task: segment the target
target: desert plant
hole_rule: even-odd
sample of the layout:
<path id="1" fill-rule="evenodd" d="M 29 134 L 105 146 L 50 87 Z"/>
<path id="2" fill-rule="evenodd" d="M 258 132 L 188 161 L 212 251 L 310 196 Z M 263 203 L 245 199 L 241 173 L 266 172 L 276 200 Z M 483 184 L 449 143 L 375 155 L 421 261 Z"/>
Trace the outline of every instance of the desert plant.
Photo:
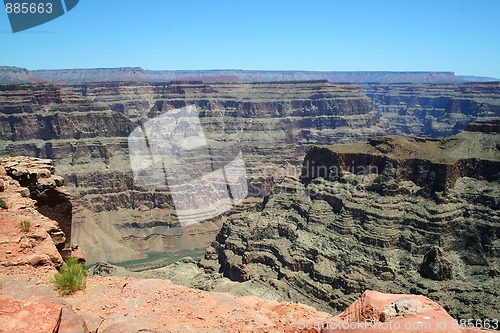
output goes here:
<path id="1" fill-rule="evenodd" d="M 78 258 L 68 258 L 60 269 L 54 276 L 56 288 L 61 294 L 68 295 L 85 288 L 86 282 L 87 272 L 83 264 L 79 263 Z"/>
<path id="2" fill-rule="evenodd" d="M 24 232 L 28 232 L 30 230 L 31 226 L 31 222 L 28 220 L 24 220 L 20 222 L 19 226 L 21 231 Z"/>
<path id="3" fill-rule="evenodd" d="M 7 209 L 8 209 L 8 207 L 6 203 L 3 198 L 0 197 L 0 208 Z"/>

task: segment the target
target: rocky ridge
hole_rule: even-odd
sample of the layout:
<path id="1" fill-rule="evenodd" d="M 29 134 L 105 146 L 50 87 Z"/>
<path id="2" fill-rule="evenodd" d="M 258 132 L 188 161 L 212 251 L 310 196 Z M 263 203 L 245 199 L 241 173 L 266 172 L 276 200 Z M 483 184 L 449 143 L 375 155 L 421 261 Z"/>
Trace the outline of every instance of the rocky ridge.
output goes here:
<path id="1" fill-rule="evenodd" d="M 167 82 L 175 80 L 233 81 L 287 81 L 310 80 L 326 80 L 330 82 L 356 82 L 415 83 L 433 82 L 452 83 L 471 81 L 484 81 L 495 80 L 494 78 L 474 77 L 460 77 L 451 72 L 400 72 L 378 71 L 356 71 L 352 72 L 330 71 L 281 71 L 247 70 L 144 70 L 138 67 L 80 69 L 38 70 L 30 70 L 16 67 L 0 66 L 0 82 L 25 82 L 48 81 L 56 83 L 67 82 L 129 81 L 144 81 Z"/>
<path id="2" fill-rule="evenodd" d="M 416 138 L 384 137 L 351 146 L 329 146 L 313 148 L 305 158 L 302 182 L 289 178 L 276 185 L 273 193 L 263 208 L 232 215 L 220 231 L 212 248 L 200 265 L 206 272 L 220 272 L 232 281 L 257 281 L 279 298 L 303 302 L 330 312 L 340 311 L 351 303 L 366 289 L 374 289 L 382 292 L 423 294 L 440 303 L 454 316 L 461 318 L 485 317 L 496 318 L 500 312 L 497 301 L 500 294 L 500 254 L 499 177 L 500 165 L 498 120 L 472 124 L 469 129 L 455 136 L 439 140 Z"/>

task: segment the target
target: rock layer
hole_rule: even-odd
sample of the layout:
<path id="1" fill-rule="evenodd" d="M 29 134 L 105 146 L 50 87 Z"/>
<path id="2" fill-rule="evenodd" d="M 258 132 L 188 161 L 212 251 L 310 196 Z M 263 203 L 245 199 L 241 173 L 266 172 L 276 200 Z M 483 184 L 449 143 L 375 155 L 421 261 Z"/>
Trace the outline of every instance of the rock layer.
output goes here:
<path id="1" fill-rule="evenodd" d="M 371 99 L 375 109 L 381 113 L 381 117 L 387 122 L 387 126 L 391 129 L 387 134 L 410 135 L 429 137 L 443 137 L 456 134 L 466 128 L 467 124 L 476 119 L 486 117 L 500 117 L 500 82 L 488 82 L 490 83 L 450 84 L 362 84 L 361 88 Z"/>
<path id="2" fill-rule="evenodd" d="M 461 318 L 485 317 L 496 318 L 498 314 L 500 251 L 500 186 L 499 134 L 473 131 L 478 128 L 496 127 L 495 120 L 488 125 L 475 124 L 459 135 L 441 140 L 389 137 L 351 146 L 334 146 L 313 148 L 305 158 L 303 183 L 289 178 L 277 185 L 262 211 L 245 212 L 231 216 L 218 235 L 212 265 L 233 281 L 260 281 L 284 297 L 316 306 L 324 310 L 338 311 L 344 308 L 366 289 L 375 289 L 383 292 L 424 294 L 441 303 L 454 316 Z M 356 170 L 372 170 L 376 165 L 379 172 L 360 173 Z M 475 169 L 471 166 L 484 164 L 489 167 Z M 311 172 L 312 167 L 329 173 Z"/>
<path id="3" fill-rule="evenodd" d="M 334 84 L 323 81 L 279 82 L 197 82 L 163 83 L 119 82 L 82 83 L 65 85 L 63 89 L 47 83 L 0 85 L 0 152 L 20 154 L 54 159 L 58 174 L 63 176 L 74 199 L 73 237 L 87 251 L 90 263 L 102 260 L 113 262 L 143 257 L 146 252 L 161 252 L 204 247 L 212 241 L 224 219 L 219 217 L 193 227 L 187 232 L 179 228 L 170 192 L 166 190 L 149 191 L 134 184 L 128 154 L 127 137 L 137 126 L 170 110 L 195 104 L 207 139 L 215 146 L 213 160 L 226 161 L 225 146 L 232 145 L 242 149 L 250 194 L 257 197 L 265 196 L 264 186 L 272 186 L 272 177 L 299 176 L 301 159 L 312 145 L 360 142 L 377 135 L 413 132 L 427 137 L 457 132 L 473 119 L 499 114 L 498 108 L 500 97 L 498 83 L 454 85 L 369 85 L 361 87 L 353 84 Z M 398 113 L 397 106 L 405 110 Z"/>
<path id="4" fill-rule="evenodd" d="M 63 177 L 54 175 L 55 170 L 52 160 L 46 160 L 21 156 L 0 159 L 0 165 L 5 171 L 6 175 L 18 182 L 21 187 L 29 189 L 28 196 L 36 201 L 36 209 L 43 215 L 57 222 L 63 232 L 66 241 L 58 245 L 60 252 L 70 251 L 71 243 L 72 215 L 72 205 L 69 192 L 63 187 L 64 181 Z"/>
<path id="5" fill-rule="evenodd" d="M 443 82 L 452 83 L 470 81 L 487 81 L 496 79 L 480 77 L 460 77 L 451 72 L 400 72 L 378 71 L 324 72 L 318 71 L 282 71 L 236 70 L 144 70 L 139 67 L 105 68 L 87 69 L 32 70 L 15 67 L 0 66 L 0 82 L 35 82 L 44 80 L 56 83 L 67 82 L 129 81 L 159 81 L 163 82 L 177 80 L 236 81 L 286 81 L 309 80 L 327 80 L 331 82 L 383 82 L 388 83 L 395 82 L 404 83 Z"/>

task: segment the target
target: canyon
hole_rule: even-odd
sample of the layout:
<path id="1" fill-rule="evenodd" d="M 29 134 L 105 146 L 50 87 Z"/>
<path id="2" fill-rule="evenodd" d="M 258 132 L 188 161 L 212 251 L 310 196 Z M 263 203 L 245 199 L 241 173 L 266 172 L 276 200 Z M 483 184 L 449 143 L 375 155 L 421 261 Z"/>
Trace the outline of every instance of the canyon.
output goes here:
<path id="1" fill-rule="evenodd" d="M 409 292 L 426 295 L 443 305 L 455 317 L 499 316 L 500 255 L 500 186 L 500 123 L 498 119 L 494 121 L 475 122 L 458 135 L 442 139 L 390 136 L 372 138 L 369 142 L 350 145 L 315 146 L 306 155 L 301 180 L 287 178 L 277 184 L 264 207 L 232 215 L 224 224 L 207 256 L 199 264 L 206 272 L 219 272 L 232 281 L 256 281 L 279 297 L 309 304 L 331 313 L 345 308 L 365 290 L 372 289 L 388 293 Z"/>
<path id="2" fill-rule="evenodd" d="M 475 333 L 492 331 L 472 327 L 452 317 L 437 303 L 421 295 L 397 294 L 386 294 L 374 291 L 367 291 L 344 311 L 336 317 L 306 305 L 260 299 L 254 296 L 238 297 L 227 293 L 209 292 L 184 287 L 163 279 L 146 278 L 89 276 L 84 290 L 64 296 L 54 290 L 53 275 L 63 262 L 58 246 L 66 242 L 65 235 L 57 222 L 41 214 L 40 207 L 44 206 L 44 197 L 58 193 L 56 197 L 68 199 L 60 177 L 53 173 L 52 161 L 20 156 L 0 160 L 0 195 L 5 205 L 0 208 L 0 308 L 1 332 L 15 332 L 19 331 L 64 333 L 71 332 L 93 333 L 134 332 L 292 332 L 326 333 L 341 327 L 350 332 L 359 332 L 367 329 L 380 332 L 391 326 L 393 332 L 420 332 L 424 329 L 438 332 Z M 498 320 L 484 320 L 478 325 L 485 328 L 498 328 Z M 19 228 L 19 221 L 29 219 L 32 224 L 25 230 Z M 30 175 L 30 182 L 22 184 L 17 179 L 23 180 L 26 175 Z"/>
<path id="3" fill-rule="evenodd" d="M 496 318 L 500 312 L 498 305 L 500 278 L 500 118 L 473 122 L 457 135 L 441 139 L 400 136 L 375 137 L 365 142 L 348 145 L 333 145 L 315 146 L 306 154 L 300 179 L 287 177 L 276 182 L 273 190 L 266 199 L 243 211 L 231 213 L 202 259 L 197 261 L 188 258 L 171 265 L 143 272 L 133 272 L 101 262 L 91 270 L 91 274 L 103 276 L 150 277 L 165 279 L 202 290 L 227 291 L 239 296 L 254 295 L 264 299 L 304 303 L 331 314 L 339 313 L 362 295 L 365 290 L 375 290 L 386 293 L 409 293 L 426 296 L 440 303 L 455 318 L 487 317 Z"/>
<path id="4" fill-rule="evenodd" d="M 216 146 L 214 160 L 225 160 L 226 145 L 238 146 L 242 153 L 251 196 L 260 197 L 262 183 L 270 177 L 300 176 L 302 159 L 311 146 L 319 144 L 346 144 L 365 141 L 374 136 L 389 134 L 412 134 L 425 137 L 438 137 L 456 134 L 473 120 L 500 116 L 500 87 L 499 82 L 455 84 L 339 84 L 322 81 L 274 82 L 188 82 L 109 82 L 62 84 L 56 85 L 48 83 L 0 84 L 0 153 L 5 154 L 26 155 L 53 159 L 56 172 L 63 177 L 73 199 L 72 238 L 85 251 L 90 264 L 99 261 L 115 262 L 146 257 L 146 253 L 202 249 L 212 241 L 229 214 L 251 207 L 253 201 L 234 207 L 232 212 L 180 229 L 169 189 L 148 190 L 134 184 L 128 149 L 128 136 L 136 128 L 168 111 L 191 105 L 196 106 L 206 139 Z"/>

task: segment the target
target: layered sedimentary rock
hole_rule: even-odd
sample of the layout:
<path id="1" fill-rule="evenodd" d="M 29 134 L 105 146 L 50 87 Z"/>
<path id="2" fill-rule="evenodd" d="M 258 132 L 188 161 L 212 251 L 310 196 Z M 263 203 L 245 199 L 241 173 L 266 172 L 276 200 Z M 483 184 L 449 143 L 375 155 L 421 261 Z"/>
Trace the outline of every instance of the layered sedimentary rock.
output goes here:
<path id="1" fill-rule="evenodd" d="M 48 81 L 56 83 L 69 82 L 131 81 L 168 82 L 176 80 L 233 81 L 249 81 L 258 82 L 312 80 L 326 80 L 330 82 L 353 82 L 357 83 L 366 82 L 402 83 L 456 83 L 470 81 L 488 81 L 496 79 L 481 77 L 460 77 L 451 72 L 401 72 L 379 71 L 292 71 L 234 70 L 147 70 L 137 67 L 78 69 L 40 70 L 30 70 L 16 67 L 0 66 L 0 82 L 27 82 Z"/>
<path id="2" fill-rule="evenodd" d="M 332 311 L 342 310 L 367 288 L 384 292 L 424 294 L 443 305 L 452 315 L 461 318 L 496 318 L 500 310 L 498 302 L 500 295 L 500 135 L 499 120 L 472 124 L 467 130 L 455 136 L 439 140 L 410 137 L 381 137 L 356 145 L 315 147 L 306 155 L 302 180 L 287 179 L 277 185 L 263 209 L 233 215 L 222 227 L 210 256 L 201 265 L 211 271 L 218 270 L 233 281 L 257 281 L 281 296 Z"/>
<path id="3" fill-rule="evenodd" d="M 147 119 L 156 117 L 162 113 L 189 105 L 195 105 L 200 113 L 199 117 L 206 136 L 214 141 L 231 142 L 241 146 L 247 163 L 253 166 L 261 164 L 278 165 L 297 164 L 308 145 L 315 143 L 347 143 L 364 139 L 372 135 L 384 132 L 376 126 L 379 117 L 372 107 L 369 99 L 361 93 L 356 85 L 346 84 L 330 84 L 324 81 L 309 81 L 305 82 L 243 83 L 228 82 L 208 83 L 199 82 L 155 83 L 127 83 L 123 82 L 79 84 L 68 86 L 68 89 L 85 97 L 108 105 L 114 111 L 122 113 L 138 124 L 144 123 Z"/>
<path id="4" fill-rule="evenodd" d="M 110 205 L 109 201 L 103 203 L 92 198 L 91 193 L 112 193 L 116 195 L 122 190 L 128 190 L 126 173 L 131 169 L 127 164 L 127 135 L 133 129 L 133 124 L 123 116 L 110 110 L 105 106 L 98 105 L 73 94 L 62 91 L 51 83 L 4 85 L 0 86 L 0 149 L 4 155 L 12 154 L 54 159 L 57 174 L 63 176 L 74 200 L 72 226 L 82 224 L 81 216 L 85 216 L 92 221 L 91 211 L 101 211 Z M 133 251 L 119 244 L 96 226 L 94 232 L 103 236 L 84 240 L 86 249 L 92 257 L 91 244 L 101 248 L 111 247 L 124 253 L 133 255 Z M 71 237 L 76 241 L 80 241 L 77 227 Z M 118 200 L 114 203 L 121 203 L 124 207 L 129 207 L 125 200 Z"/>
<path id="5" fill-rule="evenodd" d="M 1 101 L 2 151 L 7 154 L 13 152 L 54 159 L 57 172 L 64 176 L 75 200 L 74 237 L 86 252 L 91 262 L 99 260 L 117 261 L 135 258 L 149 251 L 162 252 L 188 248 L 205 247 L 213 238 L 222 222 L 219 218 L 181 230 L 178 226 L 169 192 L 165 190 L 150 191 L 134 184 L 128 153 L 128 136 L 136 126 L 173 109 L 193 104 L 197 109 L 205 135 L 211 143 L 212 161 L 227 161 L 225 143 L 241 148 L 249 176 L 265 174 L 261 169 L 265 167 L 283 168 L 297 165 L 308 143 L 350 142 L 367 138 L 382 132 L 375 124 L 379 115 L 371 107 L 370 100 L 353 85 L 335 85 L 324 82 L 271 83 L 267 84 L 233 83 L 206 84 L 197 81 L 171 84 L 141 84 L 119 83 L 76 85 L 62 90 L 50 84 L 2 85 Z M 67 90 L 78 92 L 82 97 Z"/>
<path id="6" fill-rule="evenodd" d="M 500 82 L 488 82 L 490 83 L 449 84 L 362 84 L 361 88 L 371 99 L 375 109 L 379 111 L 382 119 L 386 121 L 389 130 L 386 134 L 413 135 L 431 137 L 443 137 L 456 134 L 461 131 L 472 121 L 479 118 L 500 116 Z"/>
<path id="7" fill-rule="evenodd" d="M 74 238 L 87 252 L 91 263 L 99 260 L 116 261 L 137 258 L 148 252 L 161 252 L 205 247 L 214 237 L 224 218 L 217 217 L 205 223 L 192 225 L 188 231 L 179 228 L 170 192 L 165 189 L 148 190 L 134 183 L 128 153 L 128 136 L 135 129 L 171 110 L 193 105 L 198 111 L 204 133 L 210 145 L 210 155 L 190 159 L 193 170 L 210 160 L 218 167 L 227 159 L 227 146 L 238 147 L 245 163 L 250 196 L 265 196 L 272 183 L 269 177 L 298 176 L 303 155 L 312 145 L 360 142 L 376 135 L 402 133 L 406 118 L 392 118 L 390 97 L 386 108 L 378 100 L 383 97 L 368 94 L 376 101 L 374 105 L 356 84 L 334 84 L 323 81 L 256 83 L 238 82 L 182 82 L 164 83 L 118 82 L 84 83 L 64 85 L 63 89 L 47 83 L 0 85 L 0 151 L 4 154 L 15 153 L 54 159 L 58 174 L 63 176 L 74 199 Z M 407 121 L 413 124 L 429 122 L 446 125 L 444 130 L 436 131 L 428 126 L 413 125 L 407 129 L 425 137 L 458 131 L 464 124 L 477 118 L 498 114 L 498 83 L 460 86 L 444 85 L 437 90 L 431 85 L 417 85 L 404 102 L 407 109 L 413 110 Z M 411 100 L 423 99 L 428 89 L 431 102 L 418 113 L 410 108 Z M 441 92 L 453 103 L 460 99 L 460 108 L 443 109 L 438 96 Z M 393 96 L 393 91 L 412 89 L 412 85 L 387 87 L 387 96 Z M 380 90 L 383 85 L 373 85 L 372 90 Z M 478 98 L 486 102 L 479 105 Z"/>

